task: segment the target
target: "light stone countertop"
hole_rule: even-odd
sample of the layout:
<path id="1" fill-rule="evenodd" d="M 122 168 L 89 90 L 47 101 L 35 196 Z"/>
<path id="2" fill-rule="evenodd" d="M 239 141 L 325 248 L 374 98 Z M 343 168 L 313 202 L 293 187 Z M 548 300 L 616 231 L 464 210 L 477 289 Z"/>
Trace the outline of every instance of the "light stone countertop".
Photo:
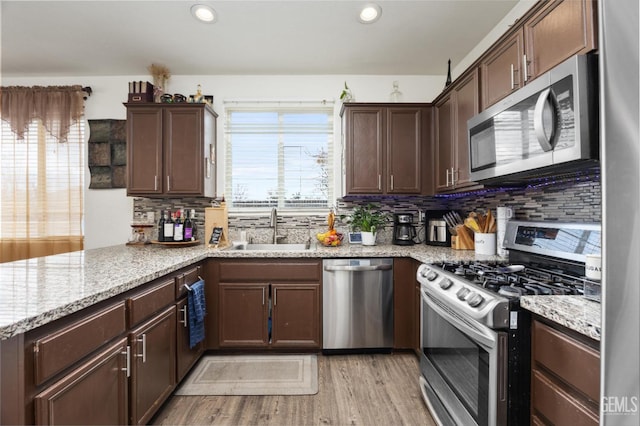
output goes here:
<path id="1" fill-rule="evenodd" d="M 219 249 L 208 248 L 204 245 L 174 248 L 156 245 L 138 246 L 122 245 L 93 249 L 0 264 L 0 341 L 25 332 L 137 287 L 152 280 L 207 258 L 323 258 L 346 257 L 410 257 L 425 263 L 446 260 L 476 260 L 474 250 L 458 251 L 447 248 L 422 245 L 407 246 L 380 245 L 368 247 L 346 244 L 338 248 L 317 246 L 305 251 L 267 251 Z M 497 257 L 481 256 L 477 258 L 501 259 Z"/>
<path id="2" fill-rule="evenodd" d="M 0 264 L 0 341 L 25 332 L 137 287 L 152 280 L 207 258 L 331 258 L 382 257 L 409 257 L 424 263 L 470 260 L 506 260 L 496 256 L 476 256 L 473 250 L 453 250 L 449 248 L 423 245 L 405 246 L 385 245 L 367 246 L 346 244 L 340 247 L 313 246 L 309 251 L 267 251 L 219 249 L 208 248 L 204 245 L 176 248 L 154 245 L 142 246 L 127 246 L 123 244 L 114 246 Z"/>
<path id="3" fill-rule="evenodd" d="M 519 299 L 522 307 L 532 312 L 582 334 L 595 340 L 600 341 L 601 328 L 601 304 L 587 299 L 581 296 L 556 296 L 524 296 Z"/>

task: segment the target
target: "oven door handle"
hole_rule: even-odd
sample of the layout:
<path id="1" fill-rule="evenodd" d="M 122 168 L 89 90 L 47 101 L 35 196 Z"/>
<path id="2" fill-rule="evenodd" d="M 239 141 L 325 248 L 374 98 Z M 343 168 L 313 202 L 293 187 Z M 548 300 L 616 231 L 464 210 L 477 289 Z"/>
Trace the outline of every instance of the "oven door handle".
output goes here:
<path id="1" fill-rule="evenodd" d="M 438 314 L 462 332 L 481 344 L 488 349 L 491 350 L 495 348 L 497 342 L 490 330 L 480 325 L 474 327 L 463 320 L 453 313 L 449 312 L 438 305 L 424 289 L 421 289 L 422 297 L 426 304 Z"/>
<path id="2" fill-rule="evenodd" d="M 428 384 L 425 378 L 421 375 L 419 378 L 419 385 L 422 396 L 424 401 L 427 406 L 430 413 L 435 422 L 438 426 L 442 426 L 444 422 L 442 422 L 437 414 L 437 412 L 434 408 L 426 392 L 426 388 Z"/>

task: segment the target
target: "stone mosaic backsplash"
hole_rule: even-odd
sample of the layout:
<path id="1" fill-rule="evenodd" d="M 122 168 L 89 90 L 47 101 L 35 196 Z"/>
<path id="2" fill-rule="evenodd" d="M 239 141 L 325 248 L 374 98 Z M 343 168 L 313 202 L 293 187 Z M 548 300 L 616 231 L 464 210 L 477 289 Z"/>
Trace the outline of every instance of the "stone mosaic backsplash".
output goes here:
<path id="1" fill-rule="evenodd" d="M 418 212 L 426 210 L 457 210 L 466 215 L 469 211 L 484 211 L 489 208 L 494 210 L 498 206 L 509 206 L 513 208 L 517 220 L 542 221 L 601 222 L 601 187 L 599 174 L 595 173 L 589 176 L 574 177 L 540 186 L 512 189 L 491 189 L 462 194 L 428 197 L 394 197 L 390 198 L 362 197 L 338 200 L 335 207 L 337 217 L 336 228 L 346 233 L 347 227 L 339 215 L 347 215 L 355 205 L 374 203 L 379 205 L 381 209 L 390 213 L 413 213 L 414 223 L 418 228 L 418 235 L 421 241 L 424 237 L 424 230 L 418 222 Z M 160 209 L 175 211 L 180 208 L 195 209 L 199 233 L 204 231 L 204 209 L 211 206 L 214 200 L 203 198 L 162 199 L 134 198 L 133 220 L 145 216 L 147 212 L 154 212 L 157 221 Z M 314 238 L 316 233 L 325 231 L 327 214 L 309 216 L 305 215 L 288 215 L 278 212 L 278 235 L 286 236 L 280 243 L 301 243 Z M 259 215 L 241 215 L 230 213 L 229 222 L 230 240 L 238 240 L 240 231 L 245 231 L 249 240 L 255 243 L 263 243 L 272 242 L 274 229 L 269 226 L 269 214 Z M 390 243 L 392 239 L 392 221 L 385 229 L 378 232 L 378 242 L 383 243 Z M 155 229 L 151 238 L 156 238 Z"/>

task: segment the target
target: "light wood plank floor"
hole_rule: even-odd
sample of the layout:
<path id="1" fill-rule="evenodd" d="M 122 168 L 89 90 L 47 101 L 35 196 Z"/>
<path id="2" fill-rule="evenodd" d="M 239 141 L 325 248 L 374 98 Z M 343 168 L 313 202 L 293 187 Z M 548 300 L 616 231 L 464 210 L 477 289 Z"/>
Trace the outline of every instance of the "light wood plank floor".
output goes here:
<path id="1" fill-rule="evenodd" d="M 409 353 L 397 353 L 390 355 L 380 354 L 318 356 L 319 392 L 315 395 L 269 396 L 171 396 L 154 419 L 154 424 L 163 425 L 300 425 L 435 425 L 421 397 L 418 383 L 419 367 L 416 356 Z"/>

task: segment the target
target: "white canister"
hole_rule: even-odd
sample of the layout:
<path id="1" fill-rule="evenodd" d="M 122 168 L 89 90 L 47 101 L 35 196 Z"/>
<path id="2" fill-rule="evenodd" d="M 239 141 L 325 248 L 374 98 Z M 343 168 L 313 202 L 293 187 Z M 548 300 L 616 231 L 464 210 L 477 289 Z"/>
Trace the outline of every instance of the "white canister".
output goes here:
<path id="1" fill-rule="evenodd" d="M 480 233 L 476 232 L 474 235 L 475 253 L 482 255 L 496 255 L 496 233 Z"/>
<path id="2" fill-rule="evenodd" d="M 591 254 L 586 254 L 585 270 L 585 274 L 586 278 L 592 280 L 597 281 L 601 281 L 601 255 Z"/>

